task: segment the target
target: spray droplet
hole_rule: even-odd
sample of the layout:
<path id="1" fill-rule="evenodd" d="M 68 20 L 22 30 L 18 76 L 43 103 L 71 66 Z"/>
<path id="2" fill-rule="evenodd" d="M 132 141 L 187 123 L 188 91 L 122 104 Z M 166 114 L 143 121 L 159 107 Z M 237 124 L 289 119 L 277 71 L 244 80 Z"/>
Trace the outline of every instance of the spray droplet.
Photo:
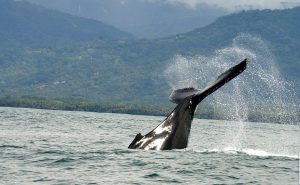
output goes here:
<path id="1" fill-rule="evenodd" d="M 212 107 L 218 119 L 245 121 L 259 121 L 270 122 L 291 123 L 296 124 L 299 122 L 298 109 L 298 101 L 293 87 L 293 83 L 284 80 L 280 75 L 275 58 L 265 42 L 261 38 L 253 36 L 249 34 L 243 33 L 234 38 L 231 46 L 215 51 L 214 55 L 210 56 L 202 56 L 186 57 L 178 55 L 174 57 L 173 64 L 168 67 L 165 72 L 166 79 L 173 89 L 192 87 L 202 89 L 206 87 L 210 82 L 214 81 L 217 76 L 229 68 L 235 65 L 247 57 L 251 62 L 248 68 L 245 72 L 205 99 L 204 104 Z"/>

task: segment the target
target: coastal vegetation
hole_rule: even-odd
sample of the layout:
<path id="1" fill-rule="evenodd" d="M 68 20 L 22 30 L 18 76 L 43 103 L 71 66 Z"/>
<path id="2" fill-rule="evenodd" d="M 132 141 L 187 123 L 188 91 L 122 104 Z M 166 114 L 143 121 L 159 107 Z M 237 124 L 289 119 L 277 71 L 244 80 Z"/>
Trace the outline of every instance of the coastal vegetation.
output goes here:
<path id="1" fill-rule="evenodd" d="M 12 97 L 6 96 L 8 97 L 0 97 L 0 107 L 18 107 L 27 108 L 44 109 L 55 110 L 78 111 L 98 112 L 103 113 L 114 113 L 127 114 L 144 115 L 167 116 L 175 106 L 175 104 L 167 106 L 162 106 L 141 104 L 123 103 L 99 102 L 86 101 L 72 100 L 50 100 L 39 98 Z M 267 122 L 289 124 L 298 124 L 300 120 L 300 107 L 294 107 L 298 110 L 297 118 L 292 120 L 285 119 L 283 120 L 288 122 L 281 122 L 283 121 L 281 117 L 278 117 L 277 113 L 270 111 L 270 107 L 266 107 L 265 111 L 259 111 L 252 107 L 249 111 L 248 119 L 243 121 L 258 122 Z M 206 119 L 221 119 L 224 117 L 222 111 L 216 110 L 212 107 L 206 106 L 200 106 L 195 113 L 195 118 Z M 238 121 L 237 119 L 232 121 Z"/>

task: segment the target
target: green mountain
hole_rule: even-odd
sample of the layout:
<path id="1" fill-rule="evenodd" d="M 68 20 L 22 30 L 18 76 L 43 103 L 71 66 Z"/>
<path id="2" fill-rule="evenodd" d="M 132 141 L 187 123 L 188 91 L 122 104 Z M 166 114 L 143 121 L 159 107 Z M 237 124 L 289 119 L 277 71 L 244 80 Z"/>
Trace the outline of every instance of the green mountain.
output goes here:
<path id="1" fill-rule="evenodd" d="M 41 6 L 33 5 L 24 1 L 4 0 L 0 0 L 0 47 L 5 47 L 18 46 L 60 44 L 64 44 L 78 42 L 82 42 L 100 40 L 117 40 L 121 39 L 132 38 L 130 34 L 119 30 L 111 26 L 105 24 L 99 21 L 82 18 L 63 13 L 57 11 L 44 8 Z"/>
<path id="2" fill-rule="evenodd" d="M 244 32 L 260 36 L 268 42 L 271 49 L 277 58 L 278 65 L 285 77 L 300 80 L 300 55 L 298 51 L 300 47 L 300 34 L 299 30 L 300 24 L 300 8 L 293 9 L 283 10 L 246 11 L 223 17 L 206 27 L 187 33 L 160 39 L 140 39 L 109 41 L 102 41 L 74 44 L 68 46 L 64 45 L 56 45 L 40 47 L 33 47 L 7 48 L 2 50 L 0 54 L 0 96 L 14 96 L 37 97 L 49 99 L 70 99 L 111 102 L 155 104 L 168 104 L 167 97 L 170 89 L 163 75 L 166 66 L 177 53 L 185 56 L 202 55 L 208 55 L 218 49 L 228 46 L 239 33 Z M 53 16 L 62 14 L 52 11 Z M 79 20 L 90 22 L 89 20 L 79 18 Z M 1 36 L 1 41 L 5 39 Z"/>

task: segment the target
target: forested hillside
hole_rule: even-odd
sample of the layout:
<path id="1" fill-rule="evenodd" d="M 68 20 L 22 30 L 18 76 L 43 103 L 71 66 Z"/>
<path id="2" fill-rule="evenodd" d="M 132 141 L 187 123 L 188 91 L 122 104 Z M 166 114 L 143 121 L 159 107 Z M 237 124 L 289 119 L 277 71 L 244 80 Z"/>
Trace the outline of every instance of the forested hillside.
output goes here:
<path id="1" fill-rule="evenodd" d="M 41 6 L 33 5 L 24 1 L 2 0 L 0 2 L 0 47 L 11 47 L 40 45 L 61 44 L 68 44 L 76 42 L 82 42 L 100 40 L 116 40 L 129 38 L 133 37 L 128 33 L 124 32 L 98 21 L 78 17 L 52 10 L 44 8 Z"/>
<path id="2" fill-rule="evenodd" d="M 233 14 L 219 19 L 214 23 L 206 27 L 187 33 L 160 39 L 139 39 L 108 41 L 104 40 L 67 45 L 55 45 L 39 47 L 24 46 L 20 47 L 10 47 L 3 49 L 0 53 L 0 93 L 2 97 L 7 95 L 14 96 L 36 97 L 50 99 L 72 99 L 109 102 L 156 104 L 164 104 L 168 102 L 167 97 L 171 90 L 166 81 L 163 72 L 174 56 L 180 54 L 184 56 L 207 55 L 230 44 L 233 38 L 242 32 L 259 36 L 265 40 L 276 57 L 280 69 L 285 77 L 299 81 L 300 61 L 299 46 L 300 40 L 300 7 L 288 10 L 264 11 L 250 11 Z M 34 42 L 38 42 L 38 34 L 31 34 Z M 90 23 L 90 20 L 80 19 L 83 25 Z M 91 32 L 95 33 L 94 29 L 89 27 Z M 2 41 L 10 41 L 2 37 Z M 46 25 L 51 25 L 51 19 Z M 44 44 L 47 40 L 41 39 Z M 36 25 L 36 21 L 31 24 Z"/>

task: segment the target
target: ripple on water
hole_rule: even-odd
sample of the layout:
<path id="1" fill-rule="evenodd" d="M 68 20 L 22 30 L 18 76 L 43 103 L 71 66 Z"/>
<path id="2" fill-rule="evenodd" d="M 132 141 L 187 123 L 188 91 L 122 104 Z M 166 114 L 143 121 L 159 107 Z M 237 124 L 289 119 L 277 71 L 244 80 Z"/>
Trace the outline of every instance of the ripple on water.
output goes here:
<path id="1" fill-rule="evenodd" d="M 71 158 L 67 157 L 66 158 L 62 158 L 54 161 L 54 162 L 51 163 L 53 164 L 59 164 L 70 163 L 76 161 L 76 159 Z"/>
<path id="2" fill-rule="evenodd" d="M 180 181 L 174 178 L 170 177 L 166 177 L 162 176 L 155 172 L 151 172 L 153 173 L 150 173 L 142 177 L 145 179 L 155 183 L 155 182 L 159 184 L 162 183 L 172 183 L 170 184 L 177 183 L 182 183 L 182 181 Z"/>
<path id="3" fill-rule="evenodd" d="M 145 174 L 144 178 L 156 178 L 161 176 L 157 173 L 151 173 L 146 175 Z"/>
<path id="4" fill-rule="evenodd" d="M 147 166 L 145 165 L 149 164 L 141 160 L 133 160 L 130 164 L 130 166 L 136 166 L 140 167 L 143 166 Z"/>
<path id="5" fill-rule="evenodd" d="M 50 182 L 55 180 L 56 179 L 51 179 L 46 177 L 44 178 L 40 178 L 32 181 L 35 182 Z"/>
<path id="6" fill-rule="evenodd" d="M 62 155 L 66 153 L 67 152 L 60 150 L 39 150 L 35 153 L 38 155 L 44 155 L 42 154 L 49 155 L 47 154 L 51 155 L 53 154 Z"/>
<path id="7" fill-rule="evenodd" d="M 14 145 L 2 144 L 4 145 L 0 145 L 0 148 L 5 148 L 3 149 L 8 148 L 12 148 L 19 149 L 26 148 L 26 146 L 22 146 Z"/>

